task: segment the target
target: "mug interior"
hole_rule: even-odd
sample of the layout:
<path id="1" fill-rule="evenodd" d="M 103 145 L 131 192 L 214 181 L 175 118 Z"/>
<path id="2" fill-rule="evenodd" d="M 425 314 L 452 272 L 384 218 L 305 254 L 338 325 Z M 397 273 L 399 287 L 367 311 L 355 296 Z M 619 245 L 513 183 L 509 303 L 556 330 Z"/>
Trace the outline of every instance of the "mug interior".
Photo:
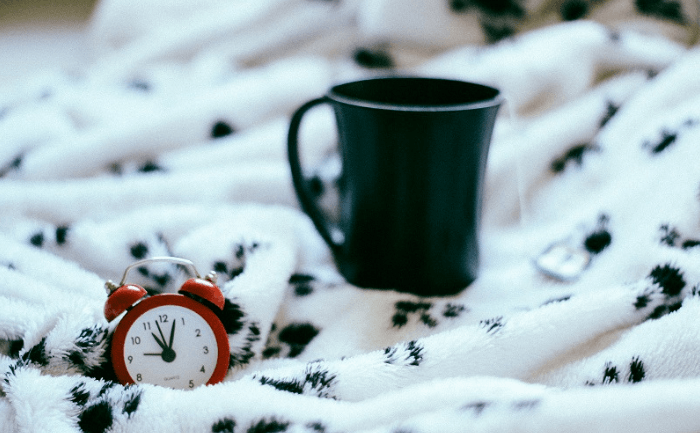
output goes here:
<path id="1" fill-rule="evenodd" d="M 410 77 L 385 77 L 353 82 L 337 85 L 330 91 L 330 97 L 339 101 L 356 105 L 362 105 L 380 108 L 391 107 L 401 109 L 450 108 L 462 108 L 473 105 L 490 105 L 500 103 L 500 92 L 496 89 L 485 85 L 455 80 L 432 78 Z"/>

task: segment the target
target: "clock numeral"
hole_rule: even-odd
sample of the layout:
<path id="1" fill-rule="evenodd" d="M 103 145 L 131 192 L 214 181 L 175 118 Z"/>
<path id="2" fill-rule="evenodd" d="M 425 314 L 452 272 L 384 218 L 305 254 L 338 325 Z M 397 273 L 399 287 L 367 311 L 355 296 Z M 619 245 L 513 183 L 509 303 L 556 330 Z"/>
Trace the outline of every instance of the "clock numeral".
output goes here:
<path id="1" fill-rule="evenodd" d="M 208 346 L 204 346 L 203 348 L 203 352 L 204 354 L 208 354 L 209 352 Z"/>
<path id="2" fill-rule="evenodd" d="M 167 314 L 163 314 L 158 316 L 161 323 L 166 323 L 168 322 L 168 318 Z"/>
<path id="3" fill-rule="evenodd" d="M 144 330 L 148 330 L 147 331 L 151 329 L 151 327 L 150 322 L 144 322 L 143 324 Z"/>
<path id="4" fill-rule="evenodd" d="M 200 372 L 205 373 L 205 368 L 203 365 L 200 370 Z"/>
<path id="5" fill-rule="evenodd" d="M 136 380 L 140 382 L 141 380 L 142 382 L 142 376 L 140 373 L 136 375 Z"/>
<path id="6" fill-rule="evenodd" d="M 193 380 L 190 380 L 189 383 L 189 388 L 194 388 L 194 384 Z"/>
<path id="7" fill-rule="evenodd" d="M 127 358 L 129 362 L 129 364 L 131 364 L 133 360 L 133 356 L 128 356 L 128 358 Z"/>
<path id="8" fill-rule="evenodd" d="M 185 325 L 185 320 L 183 316 L 181 319 L 183 326 Z"/>
<path id="9" fill-rule="evenodd" d="M 137 337 L 131 337 L 131 339 L 132 345 L 137 345 L 141 343 L 141 341 L 140 337 L 136 336 Z"/>
<path id="10" fill-rule="evenodd" d="M 201 337 L 201 330 L 199 329 L 195 329 L 196 338 L 197 337 Z"/>

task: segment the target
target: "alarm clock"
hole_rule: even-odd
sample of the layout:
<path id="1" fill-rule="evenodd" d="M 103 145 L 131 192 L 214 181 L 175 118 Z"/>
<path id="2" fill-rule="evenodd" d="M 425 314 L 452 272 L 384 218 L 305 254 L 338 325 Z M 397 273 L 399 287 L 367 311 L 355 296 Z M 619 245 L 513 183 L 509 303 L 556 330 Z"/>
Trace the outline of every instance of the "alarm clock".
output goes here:
<path id="1" fill-rule="evenodd" d="M 108 281 L 104 284 L 109 294 L 103 310 L 107 321 L 111 322 L 121 316 L 113 332 L 110 355 L 116 376 L 122 384 L 151 384 L 178 389 L 191 389 L 204 384 L 214 384 L 222 381 L 227 373 L 230 356 L 228 336 L 217 313 L 223 309 L 225 300 L 221 291 L 216 285 L 216 274 L 212 272 L 202 279 L 191 261 L 173 257 L 155 257 L 136 262 L 127 267 L 119 284 Z M 147 296 L 147 291 L 137 284 L 125 283 L 130 270 L 153 262 L 168 262 L 188 267 L 195 276 L 184 283 L 177 293 L 166 293 Z"/>

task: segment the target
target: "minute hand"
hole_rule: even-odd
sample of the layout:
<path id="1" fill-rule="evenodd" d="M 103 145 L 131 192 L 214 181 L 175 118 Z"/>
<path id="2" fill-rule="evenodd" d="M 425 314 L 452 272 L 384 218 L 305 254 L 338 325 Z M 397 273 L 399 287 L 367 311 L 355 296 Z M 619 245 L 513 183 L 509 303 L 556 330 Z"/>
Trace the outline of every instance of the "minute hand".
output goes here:
<path id="1" fill-rule="evenodd" d="M 174 319 L 173 321 L 170 335 L 168 348 L 172 350 L 173 343 L 174 339 L 175 328 L 176 322 Z"/>

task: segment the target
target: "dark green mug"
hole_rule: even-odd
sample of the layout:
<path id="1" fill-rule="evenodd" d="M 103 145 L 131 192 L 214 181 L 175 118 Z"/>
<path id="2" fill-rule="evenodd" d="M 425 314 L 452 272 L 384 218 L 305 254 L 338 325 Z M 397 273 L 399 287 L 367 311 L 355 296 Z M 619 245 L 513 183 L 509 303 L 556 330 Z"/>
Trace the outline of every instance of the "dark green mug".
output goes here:
<path id="1" fill-rule="evenodd" d="M 348 282 L 364 288 L 390 289 L 425 296 L 449 295 L 460 292 L 476 278 L 479 264 L 478 240 L 482 195 L 488 152 L 497 112 L 504 99 L 496 88 L 455 80 L 414 77 L 385 77 L 346 83 L 332 87 L 326 95 L 302 105 L 291 118 L 288 139 L 288 155 L 294 186 L 301 206 L 331 249 L 339 270 Z M 310 108 L 325 103 L 332 105 L 337 122 L 342 171 L 339 181 L 339 220 L 333 223 L 318 206 L 302 173 L 298 152 L 298 132 L 303 116 Z"/>

